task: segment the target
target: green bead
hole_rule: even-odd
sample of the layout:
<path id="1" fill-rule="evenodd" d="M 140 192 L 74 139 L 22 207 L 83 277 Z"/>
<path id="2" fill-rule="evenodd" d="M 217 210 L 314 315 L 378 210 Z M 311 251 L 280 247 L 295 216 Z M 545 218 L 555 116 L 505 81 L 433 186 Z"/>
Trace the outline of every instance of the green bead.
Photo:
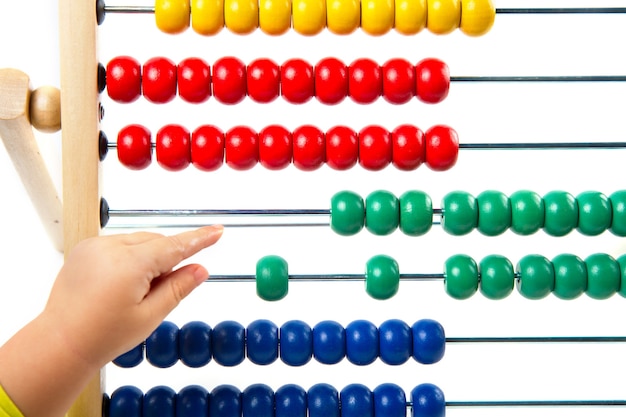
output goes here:
<path id="1" fill-rule="evenodd" d="M 444 271 L 444 283 L 447 294 L 456 299 L 466 299 L 472 296 L 478 290 L 478 268 L 475 261 L 470 257 L 466 255 L 453 255 L 445 262 Z"/>
<path id="2" fill-rule="evenodd" d="M 621 272 L 620 265 L 611 255 L 599 253 L 591 255 L 585 259 L 588 273 L 588 283 L 586 292 L 589 297 L 600 300 L 606 299 L 610 297 L 620 290 L 621 278 Z"/>
<path id="3" fill-rule="evenodd" d="M 511 225 L 511 221 L 512 213 L 510 199 L 502 192 L 489 190 L 485 191 L 478 195 L 477 199 L 478 213 L 478 228 L 479 232 L 487 236 L 496 236 L 501 234 L 507 230 Z"/>
<path id="4" fill-rule="evenodd" d="M 480 265 L 480 291 L 486 298 L 494 300 L 499 300 L 507 297 L 513 290 L 515 277 L 514 268 L 511 262 L 505 257 L 498 255 L 489 255 L 481 260 Z"/>
<path id="5" fill-rule="evenodd" d="M 537 193 L 525 190 L 514 192 L 510 197 L 511 207 L 512 212 L 511 229 L 514 233 L 521 235 L 530 235 L 536 232 L 544 226 L 545 214 L 544 201 Z"/>
<path id="6" fill-rule="evenodd" d="M 601 234 L 611 226 L 612 218 L 612 210 L 611 203 L 607 196 L 599 192 L 591 191 L 580 193 L 576 198 L 579 211 L 578 229 L 581 234 L 589 236 L 595 236 Z"/>
<path id="7" fill-rule="evenodd" d="M 622 190 L 614 193 L 609 196 L 611 204 L 612 210 L 612 221 L 611 225 L 610 230 L 614 235 L 622 237 L 626 237 L 626 190 Z"/>
<path id="8" fill-rule="evenodd" d="M 399 206 L 399 201 L 395 195 L 387 191 L 381 190 L 372 192 L 366 199 L 365 220 L 365 226 L 369 231 L 375 235 L 382 236 L 390 234 L 398 227 L 400 215 Z"/>
<path id="9" fill-rule="evenodd" d="M 552 261 L 555 276 L 554 295 L 559 298 L 565 300 L 571 300 L 577 298 L 587 290 L 587 268 L 585 262 L 577 256 L 569 254 L 562 254 L 555 257 Z"/>
<path id="10" fill-rule="evenodd" d="M 405 234 L 411 236 L 420 236 L 428 232 L 431 228 L 433 221 L 433 210 L 431 198 L 424 192 L 412 190 L 404 193 L 400 198 L 400 230 Z"/>
<path id="11" fill-rule="evenodd" d="M 276 301 L 285 297 L 288 292 L 288 280 L 289 278 L 287 262 L 281 257 L 273 255 L 262 257 L 256 264 L 256 290 L 259 297 L 264 300 L 269 301 Z"/>
<path id="12" fill-rule="evenodd" d="M 388 299 L 395 295 L 399 288 L 400 275 L 398 263 L 391 257 L 384 255 L 378 255 L 371 258 L 366 264 L 365 285 L 367 294 L 375 299 L 382 300 Z"/>
<path id="13" fill-rule="evenodd" d="M 335 194 L 331 200 L 331 229 L 340 235 L 347 236 L 353 235 L 359 232 L 364 227 L 365 217 L 365 206 L 362 198 L 354 192 L 348 191 L 342 191 Z"/>
<path id="14" fill-rule="evenodd" d="M 456 191 L 448 194 L 443 198 L 442 207 L 442 216 L 441 225 L 444 230 L 451 235 L 460 236 L 470 233 L 478 224 L 478 208 L 475 198 L 469 193 L 461 191 Z"/>
<path id="15" fill-rule="evenodd" d="M 569 193 L 561 191 L 552 191 L 544 196 L 545 214 L 544 231 L 549 235 L 557 237 L 565 236 L 578 226 L 578 207 L 576 199 Z"/>
<path id="16" fill-rule="evenodd" d="M 624 285 L 624 282 L 626 282 L 626 255 L 621 255 L 617 260 L 618 264 L 620 268 L 620 288 L 618 292 L 622 297 L 626 297 L 626 285 Z"/>
<path id="17" fill-rule="evenodd" d="M 554 270 L 552 263 L 544 257 L 539 255 L 527 255 L 520 260 L 516 268 L 518 276 L 517 287 L 520 294 L 526 298 L 534 300 L 544 298 L 553 291 L 555 279 Z"/>

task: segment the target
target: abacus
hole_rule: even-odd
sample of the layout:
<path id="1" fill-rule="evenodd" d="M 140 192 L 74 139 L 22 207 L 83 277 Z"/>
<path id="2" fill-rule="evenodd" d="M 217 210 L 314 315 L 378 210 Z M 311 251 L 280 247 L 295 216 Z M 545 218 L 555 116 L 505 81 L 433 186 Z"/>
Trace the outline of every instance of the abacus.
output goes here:
<path id="1" fill-rule="evenodd" d="M 624 143 L 620 100 L 625 87 L 624 62 L 610 48 L 623 34 L 624 7 L 563 5 L 530 7 L 469 0 L 372 2 L 295 0 L 288 2 L 159 0 L 150 5 L 60 1 L 61 59 L 61 113 L 64 163 L 63 214 L 65 252 L 83 238 L 124 229 L 179 229 L 218 221 L 228 226 L 223 241 L 205 255 L 211 276 L 149 339 L 109 367 L 106 387 L 98 374 L 69 415 L 332 416 L 426 416 L 519 413 L 624 413 L 623 389 L 610 381 L 623 369 L 623 285 L 626 194 L 619 178 Z M 506 50 L 494 48 L 498 37 L 505 38 Z M 590 359 L 572 365 L 569 354 Z M 108 181 L 109 176 L 124 178 L 119 185 Z M 113 46 L 113 34 L 125 40 Z M 593 33 L 579 33 L 585 23 Z"/>

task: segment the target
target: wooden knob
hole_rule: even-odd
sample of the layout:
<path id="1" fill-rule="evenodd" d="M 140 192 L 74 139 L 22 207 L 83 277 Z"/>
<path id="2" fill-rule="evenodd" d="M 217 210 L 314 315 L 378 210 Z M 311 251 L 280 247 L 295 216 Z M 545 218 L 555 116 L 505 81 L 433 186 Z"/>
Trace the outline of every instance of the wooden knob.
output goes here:
<path id="1" fill-rule="evenodd" d="M 50 86 L 43 86 L 36 89 L 31 93 L 29 110 L 31 123 L 34 128 L 41 132 L 48 133 L 53 133 L 59 131 L 61 127 L 61 116 L 60 91 L 58 88 Z"/>

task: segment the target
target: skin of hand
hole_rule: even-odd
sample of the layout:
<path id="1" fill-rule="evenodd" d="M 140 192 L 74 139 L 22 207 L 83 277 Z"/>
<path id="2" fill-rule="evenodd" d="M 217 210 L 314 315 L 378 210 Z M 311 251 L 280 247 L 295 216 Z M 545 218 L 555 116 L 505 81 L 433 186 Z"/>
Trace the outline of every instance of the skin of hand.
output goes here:
<path id="1" fill-rule="evenodd" d="M 80 242 L 68 256 L 55 281 L 43 312 L 12 337 L 0 350 L 0 383 L 11 398 L 27 417 L 63 416 L 90 379 L 106 364 L 143 341 L 180 302 L 209 276 L 207 270 L 200 265 L 192 264 L 175 269 L 185 259 L 214 244 L 222 236 L 223 226 L 208 226 L 171 236 L 144 232 L 122 235 L 96 237 Z"/>

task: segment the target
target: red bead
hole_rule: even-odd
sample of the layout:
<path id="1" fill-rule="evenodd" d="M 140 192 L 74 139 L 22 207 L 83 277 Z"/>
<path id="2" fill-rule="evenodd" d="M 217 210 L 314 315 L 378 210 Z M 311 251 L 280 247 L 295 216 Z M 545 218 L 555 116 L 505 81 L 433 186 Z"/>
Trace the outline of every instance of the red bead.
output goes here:
<path id="1" fill-rule="evenodd" d="M 176 96 L 177 84 L 177 69 L 175 64 L 167 58 L 157 57 L 149 60 L 143 65 L 142 85 L 144 97 L 151 102 L 159 104 L 170 102 Z"/>
<path id="2" fill-rule="evenodd" d="M 292 59 L 285 62 L 281 67 L 281 92 L 283 96 L 288 102 L 296 104 L 301 104 L 310 100 L 315 95 L 313 69 L 311 65 L 302 59 Z"/>
<path id="3" fill-rule="evenodd" d="M 118 133 L 117 142 L 117 151 L 119 161 L 126 167 L 135 170 L 140 170 L 145 168 L 150 165 L 152 152 L 151 143 L 151 132 L 143 126 L 139 125 L 130 125 L 125 127 Z"/>
<path id="4" fill-rule="evenodd" d="M 345 126 L 337 126 L 330 129 L 326 132 L 326 161 L 328 166 L 336 170 L 345 170 L 354 166 L 358 161 L 359 150 L 358 137 L 355 131 Z"/>
<path id="5" fill-rule="evenodd" d="M 403 104 L 409 101 L 415 94 L 415 73 L 414 68 L 409 61 L 399 58 L 388 60 L 382 67 L 383 77 L 383 97 L 389 102 L 393 104 Z"/>
<path id="6" fill-rule="evenodd" d="M 392 161 L 392 148 L 391 133 L 382 127 L 373 125 L 366 127 L 359 132 L 359 161 L 361 166 L 369 170 L 380 170 L 386 167 Z"/>
<path id="7" fill-rule="evenodd" d="M 225 57 L 216 61 L 213 66 L 213 94 L 218 101 L 225 104 L 234 104 L 238 103 L 244 99 L 246 95 L 246 68 L 243 62 L 236 58 L 232 57 Z"/>
<path id="8" fill-rule="evenodd" d="M 439 171 L 443 171 L 449 169 L 457 162 L 459 146 L 458 136 L 455 130 L 447 126 L 442 125 L 438 125 L 431 128 L 425 132 L 426 163 L 432 170 Z"/>
<path id="9" fill-rule="evenodd" d="M 315 94 L 319 101 L 325 104 L 336 104 L 340 102 L 346 97 L 348 90 L 347 68 L 345 64 L 336 58 L 324 58 L 315 67 Z"/>
<path id="10" fill-rule="evenodd" d="M 419 62 L 415 67 L 416 85 L 416 95 L 422 102 L 433 104 L 443 101 L 448 95 L 450 84 L 450 75 L 448 66 L 443 62 L 437 59 L 432 58 L 428 58 Z"/>
<path id="11" fill-rule="evenodd" d="M 371 103 L 378 99 L 382 94 L 383 89 L 382 70 L 377 63 L 369 59 L 357 59 L 349 67 L 349 95 L 355 102 L 363 104 Z"/>
<path id="12" fill-rule="evenodd" d="M 285 127 L 277 125 L 272 125 L 262 129 L 259 133 L 259 158 L 261 165 L 268 169 L 275 170 L 282 169 L 288 166 L 292 160 L 292 140 L 291 133 Z"/>
<path id="13" fill-rule="evenodd" d="M 252 100 L 261 103 L 267 103 L 272 101 L 278 97 L 280 93 L 280 72 L 279 67 L 276 63 L 269 59 L 258 59 L 253 61 L 248 65 L 247 72 L 247 86 L 248 94 Z"/>
<path id="14" fill-rule="evenodd" d="M 407 171 L 416 169 L 425 161 L 425 149 L 424 134 L 420 129 L 415 126 L 409 125 L 400 125 L 392 133 L 392 142 L 393 146 L 392 155 L 392 162 L 396 168 Z"/>
<path id="15" fill-rule="evenodd" d="M 133 102 L 139 98 L 141 94 L 141 68 L 139 62 L 132 58 L 127 56 L 121 56 L 111 60 L 108 64 L 106 70 L 106 77 L 107 89 L 109 97 L 116 102 L 127 103 Z"/>
<path id="16" fill-rule="evenodd" d="M 325 137 L 323 132 L 316 127 L 309 125 L 305 125 L 295 129 L 292 134 L 293 146 L 293 163 L 298 169 L 306 171 L 311 171 L 316 169 L 325 163 Z"/>
<path id="17" fill-rule="evenodd" d="M 204 171 L 213 171 L 219 168 L 223 165 L 224 157 L 225 140 L 223 132 L 215 126 L 209 125 L 204 125 L 199 127 L 193 132 L 191 142 L 191 160 L 193 165 L 197 168 Z"/>
<path id="18" fill-rule="evenodd" d="M 255 166 L 259 159 L 259 153 L 258 136 L 256 132 L 247 126 L 237 126 L 226 132 L 225 139 L 225 143 L 226 163 L 232 168 L 238 170 L 246 170 Z"/>
<path id="19" fill-rule="evenodd" d="M 179 96 L 184 100 L 191 103 L 201 103 L 207 100 L 211 94 L 211 74 L 210 67 L 204 60 L 197 58 L 189 58 L 180 62 L 178 66 L 178 84 Z"/>
<path id="20" fill-rule="evenodd" d="M 182 126 L 173 124 L 164 126 L 157 132 L 156 139 L 156 154 L 158 163 L 164 168 L 171 171 L 180 171 L 188 166 L 191 158 L 190 153 L 190 132 Z"/>

